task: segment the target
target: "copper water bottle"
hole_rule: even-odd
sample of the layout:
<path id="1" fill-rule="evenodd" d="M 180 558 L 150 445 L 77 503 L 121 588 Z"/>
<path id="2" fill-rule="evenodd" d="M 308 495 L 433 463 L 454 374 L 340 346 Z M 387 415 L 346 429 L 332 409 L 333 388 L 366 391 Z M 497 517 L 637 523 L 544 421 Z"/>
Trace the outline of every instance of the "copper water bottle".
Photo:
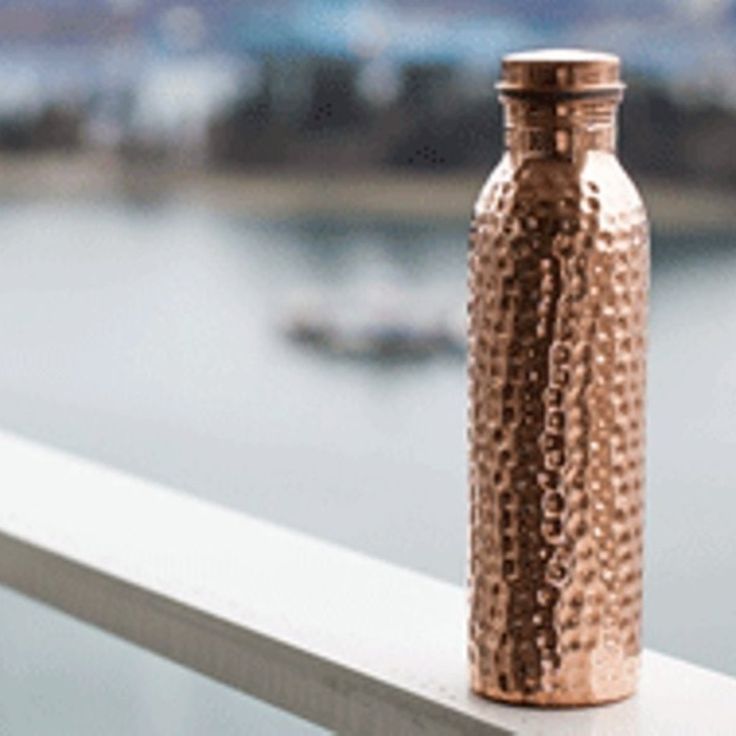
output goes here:
<path id="1" fill-rule="evenodd" d="M 469 319 L 471 542 L 471 612 L 469 649 L 472 687 L 478 694 L 505 701 L 543 705 L 585 705 L 622 699 L 635 691 L 640 653 L 644 447 L 645 337 L 649 263 L 648 222 L 639 194 L 616 157 L 616 111 L 623 92 L 617 56 L 577 51 L 537 51 L 506 56 L 498 89 L 505 110 L 506 152 L 480 193 L 471 230 Z"/>

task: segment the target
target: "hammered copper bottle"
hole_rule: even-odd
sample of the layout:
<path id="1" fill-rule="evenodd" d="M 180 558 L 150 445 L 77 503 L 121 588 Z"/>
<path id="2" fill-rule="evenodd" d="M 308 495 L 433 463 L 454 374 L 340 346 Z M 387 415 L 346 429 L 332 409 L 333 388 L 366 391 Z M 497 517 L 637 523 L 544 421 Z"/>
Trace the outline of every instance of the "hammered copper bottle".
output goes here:
<path id="1" fill-rule="evenodd" d="M 517 54 L 505 57 L 499 91 L 505 109 L 507 150 L 479 196 L 471 230 L 469 323 L 471 538 L 471 589 L 470 656 L 472 687 L 477 693 L 501 700 L 542 705 L 584 705 L 621 699 L 635 691 L 640 651 L 644 437 L 645 330 L 649 261 L 648 225 L 640 196 L 616 158 L 616 109 L 622 94 L 618 58 L 601 53 L 556 51 Z"/>

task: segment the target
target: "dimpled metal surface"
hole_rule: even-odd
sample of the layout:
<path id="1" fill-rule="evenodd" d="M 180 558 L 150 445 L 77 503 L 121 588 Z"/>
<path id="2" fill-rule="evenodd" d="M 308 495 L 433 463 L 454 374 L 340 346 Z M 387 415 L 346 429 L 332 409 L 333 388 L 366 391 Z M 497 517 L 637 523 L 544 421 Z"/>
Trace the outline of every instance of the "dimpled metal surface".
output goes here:
<path id="1" fill-rule="evenodd" d="M 539 135 L 529 138 L 524 115 L 509 137 L 511 147 L 483 189 L 476 206 L 470 239 L 469 366 L 470 381 L 471 605 L 469 649 L 472 687 L 477 693 L 502 700 L 542 705 L 583 705 L 617 700 L 631 694 L 636 687 L 640 649 L 644 442 L 645 336 L 649 265 L 648 225 L 639 195 L 613 154 L 611 137 L 564 125 L 574 113 L 568 106 L 541 147 Z"/>

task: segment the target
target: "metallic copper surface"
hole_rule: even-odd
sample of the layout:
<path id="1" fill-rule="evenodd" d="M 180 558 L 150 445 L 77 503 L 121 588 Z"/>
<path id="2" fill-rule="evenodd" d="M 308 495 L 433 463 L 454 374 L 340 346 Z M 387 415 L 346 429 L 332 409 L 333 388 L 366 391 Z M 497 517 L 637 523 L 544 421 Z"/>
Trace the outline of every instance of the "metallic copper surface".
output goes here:
<path id="1" fill-rule="evenodd" d="M 628 697 L 636 687 L 640 650 L 644 450 L 645 333 L 649 267 L 648 224 L 640 197 L 615 156 L 615 109 L 621 93 L 616 56 L 564 51 L 515 55 L 505 59 L 500 93 L 505 106 L 507 151 L 480 193 L 471 227 L 469 324 L 471 537 L 469 650 L 472 688 L 480 694 L 501 700 L 542 705 L 585 705 Z"/>
<path id="2" fill-rule="evenodd" d="M 562 49 L 523 52 L 507 55 L 502 61 L 502 77 L 496 88 L 506 96 L 517 93 L 530 94 L 553 94 L 557 96 L 572 95 L 581 93 L 588 96 L 607 93 L 620 94 L 624 86 L 620 79 L 620 61 L 617 56 L 604 53 Z"/>

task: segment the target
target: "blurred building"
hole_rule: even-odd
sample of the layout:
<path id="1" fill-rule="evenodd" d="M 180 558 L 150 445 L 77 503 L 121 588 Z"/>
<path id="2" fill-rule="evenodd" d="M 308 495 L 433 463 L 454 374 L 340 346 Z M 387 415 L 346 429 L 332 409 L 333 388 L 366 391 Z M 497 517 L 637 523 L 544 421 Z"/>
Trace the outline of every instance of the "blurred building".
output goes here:
<path id="1" fill-rule="evenodd" d="M 736 51 L 730 39 L 736 26 L 736 2 L 698 4 L 656 0 L 611 4 L 573 0 L 557 3 L 466 0 L 275 0 L 266 4 L 249 0 L 204 1 L 144 0 L 6 0 L 0 3 L 0 149 L 19 151 L 52 148 L 103 147 L 141 156 L 150 154 L 231 166 L 351 167 L 388 166 L 444 171 L 486 163 L 498 152 L 500 115 L 492 94 L 497 61 L 503 52 L 522 46 L 586 44 L 611 48 L 625 55 L 631 86 L 623 116 L 625 157 L 644 173 L 735 183 L 736 165 L 730 152 L 734 143 L 736 84 L 730 71 L 736 64 Z"/>

